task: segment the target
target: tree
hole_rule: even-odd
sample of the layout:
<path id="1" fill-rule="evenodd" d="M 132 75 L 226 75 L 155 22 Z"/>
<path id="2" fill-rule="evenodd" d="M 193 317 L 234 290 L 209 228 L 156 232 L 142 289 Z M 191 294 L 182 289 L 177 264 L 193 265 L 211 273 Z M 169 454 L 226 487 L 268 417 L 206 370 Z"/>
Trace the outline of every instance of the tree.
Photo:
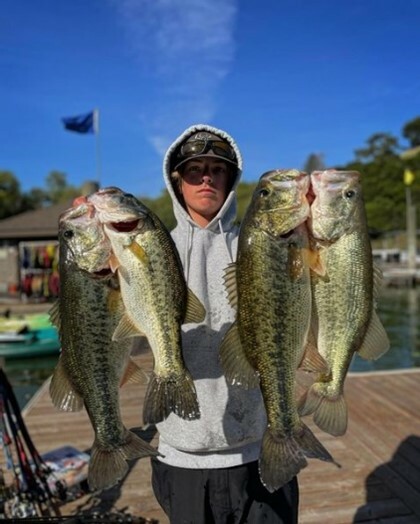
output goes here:
<path id="1" fill-rule="evenodd" d="M 80 195 L 80 189 L 70 185 L 68 185 L 66 180 L 67 176 L 66 174 L 58 171 L 51 171 L 46 178 L 46 183 L 47 187 L 46 194 L 49 202 L 55 204 L 60 202 L 64 202 L 73 198 Z"/>
<path id="2" fill-rule="evenodd" d="M 45 190 L 40 188 L 35 187 L 28 192 L 23 194 L 23 211 L 34 210 L 42 207 L 49 202 L 48 196 Z"/>
<path id="3" fill-rule="evenodd" d="M 140 197 L 140 200 L 160 218 L 168 230 L 172 230 L 176 224 L 176 220 L 173 212 L 171 199 L 167 190 L 166 189 L 162 191 L 159 197 L 155 199 L 151 199 L 144 197 Z"/>
<path id="4" fill-rule="evenodd" d="M 403 128 L 402 133 L 404 137 L 410 142 L 411 147 L 415 147 L 420 146 L 420 117 L 416 117 L 416 118 L 406 123 Z"/>
<path id="5" fill-rule="evenodd" d="M 314 171 L 318 171 L 325 170 L 326 168 L 323 157 L 324 156 L 323 154 L 319 154 L 311 153 L 308 157 L 304 165 L 303 170 L 305 172 L 309 174 L 313 172 Z"/>
<path id="6" fill-rule="evenodd" d="M 22 210 L 22 195 L 19 182 L 13 173 L 9 171 L 0 171 L 0 219 L 6 218 L 18 213 Z"/>
<path id="7" fill-rule="evenodd" d="M 361 161 L 370 162 L 380 158 L 384 160 L 386 157 L 393 156 L 397 156 L 400 149 L 397 138 L 387 133 L 376 133 L 367 139 L 367 147 L 365 148 L 355 150 L 356 159 Z"/>

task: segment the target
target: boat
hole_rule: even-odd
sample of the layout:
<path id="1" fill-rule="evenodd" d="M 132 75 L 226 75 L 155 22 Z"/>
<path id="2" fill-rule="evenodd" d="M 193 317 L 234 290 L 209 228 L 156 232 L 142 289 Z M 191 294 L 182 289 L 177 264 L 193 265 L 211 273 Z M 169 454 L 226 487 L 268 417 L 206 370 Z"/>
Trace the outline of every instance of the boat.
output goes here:
<path id="1" fill-rule="evenodd" d="M 42 356 L 52 354 L 59 354 L 60 348 L 60 343 L 57 330 L 52 326 L 32 329 L 30 328 L 22 329 L 16 332 L 11 331 L 0 333 L 0 357 L 18 358 Z"/>
<path id="2" fill-rule="evenodd" d="M 1 316 L 0 317 L 0 333 L 18 331 L 26 327 L 32 329 L 37 329 L 50 327 L 52 326 L 49 315 L 48 313 L 38 313 L 17 315 L 8 311 Z"/>

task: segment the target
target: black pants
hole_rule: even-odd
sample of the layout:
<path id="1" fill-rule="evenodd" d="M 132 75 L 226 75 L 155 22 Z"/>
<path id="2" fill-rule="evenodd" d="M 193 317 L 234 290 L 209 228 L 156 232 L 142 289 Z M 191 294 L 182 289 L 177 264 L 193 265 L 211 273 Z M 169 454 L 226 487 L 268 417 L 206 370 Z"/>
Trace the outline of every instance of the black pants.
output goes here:
<path id="1" fill-rule="evenodd" d="M 217 469 L 189 469 L 170 466 L 152 458 L 152 484 L 156 498 L 169 518 L 171 524 L 297 524 L 299 495 L 297 479 L 295 478 L 276 492 L 271 493 L 265 489 L 260 480 L 258 472 L 258 463 L 254 462 L 236 467 Z"/>

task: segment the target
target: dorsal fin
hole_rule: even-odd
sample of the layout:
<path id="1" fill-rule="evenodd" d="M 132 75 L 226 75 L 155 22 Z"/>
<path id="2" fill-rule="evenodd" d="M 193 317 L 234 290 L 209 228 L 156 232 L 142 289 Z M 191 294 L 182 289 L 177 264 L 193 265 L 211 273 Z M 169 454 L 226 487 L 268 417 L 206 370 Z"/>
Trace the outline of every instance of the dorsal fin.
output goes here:
<path id="1" fill-rule="evenodd" d="M 230 304 L 232 308 L 237 309 L 238 300 L 237 293 L 236 267 L 236 263 L 231 263 L 224 269 L 224 281 L 226 290 L 228 295 L 228 299 Z"/>
<path id="2" fill-rule="evenodd" d="M 204 307 L 201 302 L 193 292 L 188 288 L 187 293 L 187 300 L 186 311 L 184 321 L 184 323 L 199 323 L 203 321 L 206 315 L 206 311 Z"/>

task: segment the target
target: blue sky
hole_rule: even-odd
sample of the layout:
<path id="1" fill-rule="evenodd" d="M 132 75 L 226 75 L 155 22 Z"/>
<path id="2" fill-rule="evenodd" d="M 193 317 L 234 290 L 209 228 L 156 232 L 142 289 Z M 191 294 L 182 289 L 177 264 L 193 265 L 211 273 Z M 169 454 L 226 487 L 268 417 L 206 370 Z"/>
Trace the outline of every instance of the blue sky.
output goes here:
<path id="1" fill-rule="evenodd" d="M 19 180 L 24 191 L 36 186 L 45 188 L 45 179 L 53 169 L 66 173 L 68 183 L 77 186 L 97 176 L 96 136 L 64 131 L 60 117 L 79 115 L 99 107 L 101 186 L 116 185 L 139 196 L 157 197 L 164 187 L 161 167 L 164 151 L 185 128 L 194 123 L 208 123 L 226 130 L 236 139 L 244 157 L 244 181 L 256 181 L 265 170 L 286 167 L 302 168 L 309 154 L 321 152 L 328 167 L 346 163 L 374 132 L 388 132 L 399 137 L 405 123 L 420 115 L 420 49 L 418 33 L 420 22 L 420 2 L 413 0 L 199 0 L 1 0 L 0 21 L 0 170 L 11 170 Z"/>

